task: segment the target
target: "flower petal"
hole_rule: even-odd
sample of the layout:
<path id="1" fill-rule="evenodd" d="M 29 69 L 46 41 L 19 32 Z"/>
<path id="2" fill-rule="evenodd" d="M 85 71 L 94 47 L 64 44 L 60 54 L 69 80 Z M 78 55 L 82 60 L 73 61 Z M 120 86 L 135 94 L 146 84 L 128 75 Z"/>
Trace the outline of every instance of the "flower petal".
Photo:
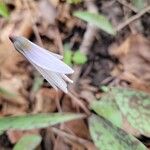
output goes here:
<path id="1" fill-rule="evenodd" d="M 63 62 L 55 57 L 56 55 L 55 53 L 55 56 L 51 54 L 53 52 L 49 53 L 47 50 L 45 50 L 38 46 L 32 43 L 30 44 L 32 44 L 29 50 L 27 50 L 23 51 L 23 55 L 28 59 L 29 59 L 35 64 L 42 68 L 55 72 L 66 74 L 70 74 L 74 72 L 72 68 L 71 68 Z"/>
<path id="2" fill-rule="evenodd" d="M 65 81 L 64 81 L 59 73 L 55 73 L 48 70 L 42 68 L 38 66 L 31 62 L 32 64 L 41 74 L 50 84 L 53 88 L 57 90 L 59 88 L 66 93 L 68 92 L 67 87 L 67 85 Z"/>

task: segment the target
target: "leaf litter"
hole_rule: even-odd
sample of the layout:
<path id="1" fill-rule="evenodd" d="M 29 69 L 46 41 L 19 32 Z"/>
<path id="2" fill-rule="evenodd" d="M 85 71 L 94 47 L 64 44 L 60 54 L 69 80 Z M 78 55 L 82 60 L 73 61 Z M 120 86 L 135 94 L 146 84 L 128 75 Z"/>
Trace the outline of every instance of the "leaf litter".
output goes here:
<path id="1" fill-rule="evenodd" d="M 101 97 L 103 97 L 103 92 L 98 88 L 102 85 L 120 85 L 129 88 L 136 89 L 150 93 L 149 62 L 149 51 L 150 47 L 149 38 L 148 13 L 143 16 L 136 19 L 141 22 L 140 26 L 136 26 L 135 31 L 140 32 L 134 35 L 131 30 L 133 27 L 132 23 L 128 25 L 114 36 L 109 35 L 104 31 L 91 28 L 89 24 L 73 16 L 73 12 L 91 10 L 105 16 L 115 28 L 124 21 L 126 16 L 124 10 L 126 6 L 122 5 L 119 1 L 114 2 L 108 1 L 90 1 L 86 0 L 78 3 L 72 2 L 71 4 L 66 1 L 51 0 L 29 1 L 11 1 L 5 1 L 9 11 L 9 21 L 1 17 L 0 20 L 0 59 L 0 117 L 24 115 L 31 114 L 57 112 L 64 112 L 83 113 L 86 108 L 90 113 L 90 104 Z M 32 89 L 38 73 L 35 70 L 22 56 L 15 52 L 8 38 L 11 33 L 15 35 L 25 36 L 33 42 L 53 52 L 63 54 L 63 45 L 68 44 L 72 53 L 81 52 L 85 52 L 84 61 L 80 55 L 75 59 L 85 63 L 73 64 L 78 67 L 73 87 L 68 88 L 73 96 L 65 94 L 59 91 L 57 92 L 49 86 L 49 84 L 44 80 L 39 84 L 35 91 Z M 12 149 L 17 142 L 25 135 L 40 135 L 43 141 L 38 148 L 42 150 L 43 148 L 47 149 L 51 146 L 52 149 L 96 149 L 89 131 L 89 124 L 86 119 L 76 120 L 65 123 L 55 126 L 55 129 L 48 128 L 24 131 L 17 130 L 13 131 L 2 132 L 0 138 L 0 148 Z M 129 133 L 139 138 L 141 134 L 148 135 L 143 132 L 134 130 L 125 117 L 126 113 L 126 108 L 122 107 L 123 99 L 117 101 L 117 106 L 112 107 L 121 109 L 124 116 L 120 122 L 115 118 L 116 126 L 119 122 L 122 128 Z M 109 96 L 101 100 L 102 106 L 108 101 L 109 107 L 112 110 L 111 104 L 114 102 Z M 132 10 L 126 8 L 130 18 L 132 16 Z M 103 110 L 109 121 L 108 115 L 103 107 L 100 111 L 100 114 Z M 83 107 L 78 105 L 77 101 L 81 102 Z M 150 142 L 144 142 L 148 148 Z M 140 110 L 136 113 L 141 115 Z M 141 140 L 146 141 L 145 137 Z"/>

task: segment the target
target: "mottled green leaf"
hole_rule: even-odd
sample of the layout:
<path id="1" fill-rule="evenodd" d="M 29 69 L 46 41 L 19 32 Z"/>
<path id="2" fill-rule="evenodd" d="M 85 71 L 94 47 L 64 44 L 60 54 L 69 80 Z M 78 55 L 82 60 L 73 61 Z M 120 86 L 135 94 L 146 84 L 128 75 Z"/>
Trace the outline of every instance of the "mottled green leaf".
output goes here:
<path id="1" fill-rule="evenodd" d="M 89 125 L 90 133 L 94 142 L 96 146 L 99 150 L 147 150 L 147 149 L 142 143 L 132 136 L 127 134 L 126 132 L 119 128 L 115 126 L 109 121 L 103 118 L 104 117 L 99 117 L 95 115 L 91 115 L 93 116 L 90 116 L 88 122 L 89 120 Z"/>
<path id="2" fill-rule="evenodd" d="M 146 0 L 133 0 L 131 1 L 134 6 L 139 10 L 143 9 L 145 4 L 144 5 L 145 1 Z"/>
<path id="3" fill-rule="evenodd" d="M 23 136 L 14 147 L 13 150 L 34 150 L 40 143 L 42 139 L 41 136 L 37 135 L 25 135 L 27 136 Z"/>
<path id="4" fill-rule="evenodd" d="M 9 15 L 9 14 L 6 4 L 4 2 L 0 2 L 0 15 L 2 15 L 2 16 L 7 18 Z"/>
<path id="5" fill-rule="evenodd" d="M 0 118 L 0 130 L 4 131 L 10 129 L 16 130 L 14 129 L 23 130 L 34 129 L 39 128 L 43 128 L 54 125 L 59 123 L 63 123 L 63 122 L 72 120 L 81 118 L 84 116 L 81 114 L 57 113 L 51 113 L 49 114 L 33 114 L 22 116 L 16 116 Z"/>
<path id="6" fill-rule="evenodd" d="M 87 56 L 78 50 L 78 51 L 75 52 L 72 59 L 75 64 L 80 65 L 85 64 L 87 61 Z"/>
<path id="7" fill-rule="evenodd" d="M 115 97 L 116 103 L 118 104 L 119 108 L 121 111 L 126 117 L 128 121 L 134 128 L 138 129 L 141 133 L 145 135 L 150 136 L 150 95 L 146 93 L 140 91 L 132 90 L 134 89 L 118 88 L 112 88 L 112 91 Z"/>
<path id="8" fill-rule="evenodd" d="M 85 11 L 75 11 L 73 15 L 83 20 L 93 24 L 95 25 L 104 31 L 110 34 L 115 35 L 116 33 L 116 32 L 112 25 L 109 21 L 105 16 L 100 14 L 92 13 Z"/>
<path id="9" fill-rule="evenodd" d="M 110 121 L 115 125 L 119 127 L 122 127 L 122 115 L 114 99 L 114 98 L 110 92 L 109 94 L 105 94 L 104 97 L 103 95 L 99 101 L 95 101 L 97 100 L 91 102 L 90 106 L 98 115 L 102 116 Z"/>

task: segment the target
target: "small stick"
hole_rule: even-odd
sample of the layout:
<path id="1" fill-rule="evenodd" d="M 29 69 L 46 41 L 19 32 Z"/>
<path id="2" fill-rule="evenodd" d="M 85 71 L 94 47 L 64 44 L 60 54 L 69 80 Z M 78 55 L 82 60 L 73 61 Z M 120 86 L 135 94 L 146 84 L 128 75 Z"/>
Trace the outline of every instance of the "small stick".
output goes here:
<path id="1" fill-rule="evenodd" d="M 138 13 L 138 12 L 137 8 L 136 8 L 130 4 L 128 3 L 124 0 L 117 0 L 119 3 L 127 7 L 136 13 Z"/>
<path id="2" fill-rule="evenodd" d="M 43 47 L 43 44 L 41 38 L 39 34 L 38 29 L 35 23 L 35 19 L 33 18 L 31 10 L 29 6 L 30 1 L 28 1 L 24 0 L 24 5 L 25 3 L 26 7 L 28 10 L 31 16 L 31 20 L 33 25 L 33 27 L 32 27 L 37 40 L 39 45 L 42 47 Z M 33 3 L 33 2 L 32 1 L 32 3 Z"/>
<path id="3" fill-rule="evenodd" d="M 67 95 L 73 99 L 85 112 L 87 115 L 88 115 L 92 114 L 90 112 L 82 102 L 81 100 L 76 97 L 70 92 L 68 92 Z"/>
<path id="4" fill-rule="evenodd" d="M 147 7 L 135 15 L 129 18 L 125 21 L 117 26 L 116 31 L 120 31 L 121 30 L 129 24 L 135 20 L 139 18 L 143 15 L 149 11 L 150 11 L 150 6 Z"/>
<path id="5" fill-rule="evenodd" d="M 91 142 L 85 139 L 78 137 L 74 135 L 69 134 L 59 129 L 52 127 L 51 130 L 56 134 L 64 138 L 66 138 L 79 143 L 83 145 L 87 148 L 89 147 L 90 148 L 95 148 L 94 144 Z"/>

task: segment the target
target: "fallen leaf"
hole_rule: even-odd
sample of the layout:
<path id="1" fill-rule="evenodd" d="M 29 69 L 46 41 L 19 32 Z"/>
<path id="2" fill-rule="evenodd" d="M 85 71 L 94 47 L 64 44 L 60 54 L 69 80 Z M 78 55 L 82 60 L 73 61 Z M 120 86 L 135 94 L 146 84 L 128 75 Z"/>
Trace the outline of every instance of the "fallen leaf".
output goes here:
<path id="1" fill-rule="evenodd" d="M 112 75 L 118 76 L 124 76 L 121 74 L 131 74 L 132 76 L 146 85 L 150 85 L 150 75 L 149 77 L 150 71 L 150 41 L 146 39 L 146 38 L 139 34 L 135 34 L 128 37 L 118 48 L 110 49 L 110 54 L 118 58 L 120 63 L 122 64 L 122 68 L 119 73 L 115 71 L 118 74 L 114 74 Z M 131 81 L 131 84 L 136 84 L 134 79 L 134 82 Z M 115 67 L 114 71 L 116 69 Z M 127 78 L 125 79 L 126 81 L 127 79 Z M 123 79 L 122 77 L 121 78 Z"/>
<path id="2" fill-rule="evenodd" d="M 25 88 L 24 85 L 23 76 L 17 77 L 18 76 L 14 76 L 13 78 L 8 79 L 4 79 L 1 81 L 0 82 L 0 87 L 4 87 L 2 88 L 5 89 L 5 90 L 10 92 L 15 96 L 5 97 L 4 97 L 6 101 L 16 104 L 20 105 L 24 105 L 24 106 L 28 104 L 28 102 L 27 102 L 25 97 L 20 93 L 20 90 Z M 28 79 L 29 78 L 26 78 L 26 83 Z"/>
<path id="3" fill-rule="evenodd" d="M 34 135 L 32 134 L 36 135 L 34 134 L 38 135 L 39 134 L 39 130 L 37 129 L 33 129 L 35 130 L 25 131 L 13 130 L 9 130 L 6 132 L 8 137 L 12 144 L 13 144 L 17 143 L 20 139 L 21 138 L 26 135 Z"/>
<path id="4" fill-rule="evenodd" d="M 69 131 L 73 132 L 76 136 L 78 136 L 82 138 L 89 139 L 90 137 L 88 129 L 84 121 L 85 120 L 73 120 L 73 121 L 66 123 L 64 123 L 64 126 L 67 132 L 69 128 Z M 72 106 L 71 100 L 70 98 L 66 96 L 63 100 L 63 105 L 62 107 L 63 111 L 68 112 L 75 112 L 76 109 Z"/>
<path id="5" fill-rule="evenodd" d="M 35 97 L 36 97 L 35 104 L 34 112 L 54 112 L 56 109 L 57 108 L 56 105 L 57 98 L 60 98 L 61 97 L 61 93 L 54 90 L 55 89 L 45 88 L 41 88 L 37 93 Z"/>

